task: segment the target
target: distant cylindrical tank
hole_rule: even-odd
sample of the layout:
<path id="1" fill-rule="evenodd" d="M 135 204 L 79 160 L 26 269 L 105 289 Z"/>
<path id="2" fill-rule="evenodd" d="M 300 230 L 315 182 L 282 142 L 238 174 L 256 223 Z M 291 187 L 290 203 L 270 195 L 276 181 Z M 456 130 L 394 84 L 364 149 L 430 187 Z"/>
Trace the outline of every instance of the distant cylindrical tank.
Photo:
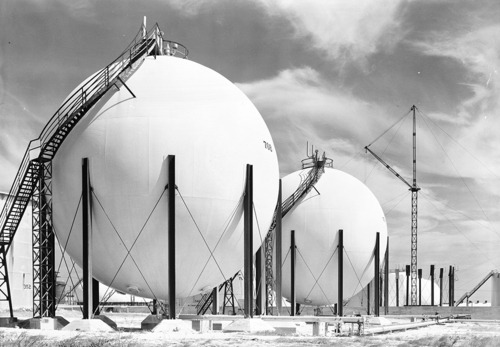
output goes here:
<path id="1" fill-rule="evenodd" d="M 53 220 L 58 239 L 78 264 L 82 265 L 81 158 L 88 157 L 90 161 L 90 178 L 92 189 L 93 276 L 103 283 L 125 293 L 146 297 L 168 298 L 167 287 L 167 171 L 165 160 L 168 155 L 176 155 L 176 262 L 177 266 L 176 293 L 179 298 L 195 295 L 216 285 L 235 274 L 243 265 L 243 197 L 247 163 L 254 165 L 254 250 L 261 244 L 258 229 L 265 230 L 269 226 L 277 199 L 279 173 L 276 153 L 270 133 L 258 111 L 246 96 L 233 84 L 216 72 L 192 61 L 168 56 L 147 57 L 140 68 L 124 82 L 135 97 L 123 86 L 101 100 L 75 128 L 60 148 L 53 163 Z"/>
<path id="2" fill-rule="evenodd" d="M 374 277 L 373 258 L 376 236 L 376 232 L 380 232 L 380 259 L 383 259 L 387 243 L 387 228 L 384 213 L 373 193 L 361 182 L 347 173 L 331 168 L 325 168 L 325 171 L 314 187 L 283 219 L 283 237 L 282 252 L 283 256 L 282 281 L 282 293 L 285 298 L 290 299 L 290 231 L 295 230 L 297 251 L 296 262 L 296 299 L 298 303 L 316 306 L 332 305 L 338 301 L 337 292 L 338 284 L 338 230 L 343 229 L 344 246 L 343 287 L 344 299 L 348 299 L 362 289 Z M 310 169 L 304 169 L 290 174 L 282 179 L 283 199 L 291 195 L 305 178 Z"/>
<path id="3" fill-rule="evenodd" d="M 491 280 L 492 285 L 491 298 L 491 306 L 500 306 L 500 273 L 496 273 L 492 275 Z"/>

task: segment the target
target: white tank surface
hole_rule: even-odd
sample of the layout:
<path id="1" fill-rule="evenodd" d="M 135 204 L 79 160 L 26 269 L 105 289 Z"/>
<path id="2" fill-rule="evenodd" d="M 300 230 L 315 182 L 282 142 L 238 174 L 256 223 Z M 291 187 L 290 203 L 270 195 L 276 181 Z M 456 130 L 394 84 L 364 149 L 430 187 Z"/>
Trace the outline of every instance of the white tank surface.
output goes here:
<path id="1" fill-rule="evenodd" d="M 492 275 L 491 280 L 491 306 L 496 306 L 494 307 L 500 306 L 500 273 L 496 273 Z"/>
<path id="2" fill-rule="evenodd" d="M 167 248 L 167 155 L 176 155 L 176 293 L 179 298 L 195 295 L 222 282 L 236 273 L 243 265 L 243 197 L 247 163 L 254 165 L 254 250 L 261 244 L 258 229 L 267 230 L 273 214 L 277 198 L 279 171 L 273 141 L 266 125 L 256 108 L 240 90 L 217 72 L 191 61 L 169 56 L 147 57 L 139 69 L 125 82 L 136 98 L 124 87 L 100 102 L 75 128 L 62 145 L 53 162 L 53 219 L 59 242 L 66 247 L 69 254 L 81 265 L 82 258 L 81 171 L 82 158 L 89 157 L 92 194 L 93 267 L 95 277 L 103 283 L 125 293 L 152 298 L 167 299 Z"/>
<path id="3" fill-rule="evenodd" d="M 348 299 L 362 289 L 374 277 L 373 262 L 376 233 L 380 232 L 380 252 L 382 260 L 387 242 L 387 228 L 384 213 L 373 193 L 359 180 L 348 174 L 334 168 L 326 168 L 316 185 L 283 219 L 283 241 L 282 248 L 284 265 L 282 271 L 282 293 L 285 298 L 290 299 L 290 231 L 295 229 L 296 249 L 296 303 L 316 306 L 331 305 L 338 302 L 338 230 L 343 228 L 344 242 L 344 283 L 343 287 L 344 299 Z M 282 179 L 283 199 L 291 195 L 305 178 L 310 168 L 289 174 Z"/>

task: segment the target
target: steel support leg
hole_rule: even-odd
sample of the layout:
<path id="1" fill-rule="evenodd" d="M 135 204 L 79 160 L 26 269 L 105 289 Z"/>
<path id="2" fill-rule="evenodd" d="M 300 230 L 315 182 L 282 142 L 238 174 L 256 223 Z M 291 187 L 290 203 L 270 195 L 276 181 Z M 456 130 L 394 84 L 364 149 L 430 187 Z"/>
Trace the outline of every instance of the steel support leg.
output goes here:
<path id="1" fill-rule="evenodd" d="M 435 299 L 434 297 L 435 293 L 434 292 L 434 280 L 435 282 L 434 275 L 434 265 L 430 265 L 430 269 L 431 285 L 431 306 L 434 306 Z"/>
<path id="2" fill-rule="evenodd" d="M 385 254 L 385 258 L 384 277 L 384 314 L 388 316 L 389 310 L 389 237 L 387 237 L 387 246 Z"/>
<path id="3" fill-rule="evenodd" d="M 343 229 L 338 230 L 339 239 L 337 252 L 338 250 L 338 299 L 337 308 L 338 306 L 337 312 L 338 316 L 342 317 L 343 315 L 343 254 L 344 250 L 343 237 Z"/>
<path id="4" fill-rule="evenodd" d="M 89 163 L 88 158 L 83 158 L 82 161 L 82 223 L 83 228 L 82 232 L 83 260 L 83 319 L 88 319 L 92 318 L 93 307 L 92 302 L 93 295 L 92 278 L 92 233 L 90 229 L 90 193 L 89 170 Z"/>
<path id="5" fill-rule="evenodd" d="M 244 314 L 246 318 L 253 318 L 253 166 L 247 163 L 246 170 L 246 181 L 244 203 L 244 289 Z"/>
<path id="6" fill-rule="evenodd" d="M 170 155 L 167 157 L 168 165 L 168 286 L 169 310 L 168 319 L 175 319 L 176 286 L 176 265 L 175 260 L 176 244 L 175 225 L 176 227 L 175 218 L 175 192 L 176 188 L 175 173 L 175 155 Z"/>
<path id="7" fill-rule="evenodd" d="M 375 251 L 375 255 L 374 270 L 375 274 L 374 279 L 375 277 L 374 286 L 374 314 L 375 316 L 379 316 L 380 312 L 380 234 L 378 231 L 376 234 Z"/>
<path id="8" fill-rule="evenodd" d="M 295 289 L 296 289 L 295 285 L 296 285 L 295 277 L 296 255 L 295 231 L 296 230 L 291 230 L 291 241 L 290 252 L 291 258 L 290 262 L 291 276 L 290 275 L 291 281 L 291 295 L 290 302 L 291 312 L 291 316 L 295 316 L 296 304 L 296 293 Z"/>

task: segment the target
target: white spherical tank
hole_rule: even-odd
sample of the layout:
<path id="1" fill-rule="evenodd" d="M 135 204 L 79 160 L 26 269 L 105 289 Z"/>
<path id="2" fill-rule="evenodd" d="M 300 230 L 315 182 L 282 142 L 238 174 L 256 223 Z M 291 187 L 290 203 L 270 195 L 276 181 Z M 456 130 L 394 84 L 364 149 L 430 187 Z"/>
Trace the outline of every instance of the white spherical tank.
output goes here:
<path id="1" fill-rule="evenodd" d="M 246 164 L 252 164 L 254 177 L 254 225 L 265 231 L 270 224 L 277 198 L 279 176 L 277 158 L 270 133 L 257 109 L 239 89 L 218 73 L 194 62 L 169 56 L 147 57 L 125 83 L 135 97 L 123 86 L 100 101 L 78 124 L 60 148 L 53 163 L 53 220 L 58 239 L 78 264 L 82 265 L 81 162 L 84 157 L 89 157 L 92 206 L 93 264 L 94 278 L 122 292 L 150 298 L 168 299 L 167 264 L 167 155 L 176 155 L 176 297 L 188 297 L 207 290 L 235 274 L 243 265 L 243 197 L 246 175 Z M 261 238 L 254 226 L 254 249 L 258 248 Z"/>
<path id="2" fill-rule="evenodd" d="M 362 289 L 374 276 L 373 261 L 376 233 L 380 232 L 380 252 L 382 260 L 387 244 L 387 228 L 384 214 L 380 205 L 371 191 L 360 181 L 347 173 L 331 168 L 326 169 L 312 190 L 290 210 L 283 220 L 282 252 L 283 256 L 282 279 L 282 295 L 289 300 L 291 294 L 290 275 L 290 231 L 295 229 L 296 255 L 296 303 L 317 306 L 332 305 L 338 302 L 338 230 L 343 229 L 344 251 L 343 274 L 344 278 L 343 287 L 344 299 L 348 299 Z M 310 169 L 304 169 L 290 174 L 282 179 L 283 199 L 291 195 L 304 180 Z"/>

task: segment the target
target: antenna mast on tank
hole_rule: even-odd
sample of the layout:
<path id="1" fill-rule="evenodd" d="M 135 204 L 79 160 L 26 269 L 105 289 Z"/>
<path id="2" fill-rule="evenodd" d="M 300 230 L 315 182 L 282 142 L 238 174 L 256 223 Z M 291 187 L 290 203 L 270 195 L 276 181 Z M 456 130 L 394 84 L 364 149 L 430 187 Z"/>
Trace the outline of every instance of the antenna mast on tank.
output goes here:
<path id="1" fill-rule="evenodd" d="M 414 104 L 410 109 L 413 113 L 413 177 L 412 184 L 409 183 L 402 177 L 389 165 L 371 150 L 368 147 L 372 144 L 388 131 L 385 132 L 374 141 L 365 147 L 365 150 L 369 152 L 379 161 L 392 173 L 404 183 L 408 186 L 412 194 L 411 201 L 411 305 L 417 305 L 417 232 L 418 200 L 418 191 L 421 189 L 417 186 L 416 171 L 416 107 Z"/>

